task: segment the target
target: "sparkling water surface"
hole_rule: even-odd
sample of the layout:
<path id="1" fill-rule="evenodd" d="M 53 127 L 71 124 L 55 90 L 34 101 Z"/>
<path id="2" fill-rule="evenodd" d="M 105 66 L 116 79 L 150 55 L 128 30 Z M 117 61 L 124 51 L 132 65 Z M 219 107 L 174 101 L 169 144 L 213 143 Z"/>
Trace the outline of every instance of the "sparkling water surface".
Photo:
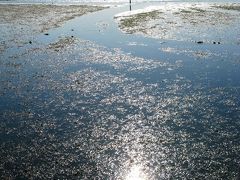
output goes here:
<path id="1" fill-rule="evenodd" d="M 43 179 L 49 178 L 84 179 L 122 179 L 126 180 L 143 179 L 237 179 L 239 172 L 240 144 L 240 56 L 239 45 L 229 43 L 217 45 L 209 44 L 200 45 L 193 42 L 161 39 L 151 39 L 140 35 L 122 34 L 112 16 L 129 8 L 124 6 L 105 10 L 74 19 L 65 23 L 62 27 L 49 30 L 49 36 L 41 34 L 36 38 L 42 48 L 36 49 L 26 47 L 11 49 L 2 55 L 0 68 L 1 72 L 0 103 L 0 144 L 1 164 L 0 173 L 14 177 L 27 179 L 31 177 Z M 47 45 L 58 40 L 59 36 L 76 37 L 74 44 L 70 45 L 63 51 L 49 50 Z M 141 8 L 149 5 L 144 3 L 132 8 Z"/>

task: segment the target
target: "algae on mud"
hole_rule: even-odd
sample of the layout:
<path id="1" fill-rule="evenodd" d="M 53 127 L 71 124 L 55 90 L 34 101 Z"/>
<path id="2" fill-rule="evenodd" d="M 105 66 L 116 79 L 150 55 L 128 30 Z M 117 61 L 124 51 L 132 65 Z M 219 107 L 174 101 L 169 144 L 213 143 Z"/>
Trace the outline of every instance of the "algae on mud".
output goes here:
<path id="1" fill-rule="evenodd" d="M 137 26 L 141 25 L 141 23 L 149 20 L 156 19 L 157 19 L 158 15 L 162 12 L 157 11 L 153 11 L 151 12 L 141 13 L 137 14 L 132 17 L 125 18 L 120 20 L 122 28 L 126 27 L 130 27 L 134 28 L 132 27 L 139 25 Z"/>
<path id="2" fill-rule="evenodd" d="M 64 50 L 62 49 L 64 48 L 75 42 L 75 38 L 73 36 L 71 37 L 64 37 L 57 40 L 59 41 L 52 43 L 51 42 L 48 46 L 48 50 L 49 49 L 59 52 L 58 51 Z"/>

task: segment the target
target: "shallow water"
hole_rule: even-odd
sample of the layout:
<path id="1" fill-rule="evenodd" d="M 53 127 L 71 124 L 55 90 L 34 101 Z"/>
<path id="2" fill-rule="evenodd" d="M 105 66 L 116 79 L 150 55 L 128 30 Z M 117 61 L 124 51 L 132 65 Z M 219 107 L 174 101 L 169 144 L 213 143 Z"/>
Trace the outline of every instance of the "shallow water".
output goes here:
<path id="1" fill-rule="evenodd" d="M 2 177 L 34 178 L 129 179 L 236 179 L 239 173 L 240 131 L 240 82 L 239 45 L 235 44 L 197 44 L 193 42 L 167 40 L 163 39 L 157 40 L 136 35 L 124 34 L 119 30 L 113 18 L 116 13 L 124 11 L 129 7 L 107 9 L 103 11 L 90 14 L 67 22 L 63 27 L 49 30 L 49 36 L 39 35 L 36 39 L 42 49 L 35 49 L 28 47 L 8 50 L 1 61 L 0 114 L 1 142 L 0 146 L 1 162 L 4 166 L 0 170 Z M 70 38 L 74 35 L 75 43 L 68 45 L 63 49 L 48 48 L 47 44 L 58 41 L 59 36 Z M 9 53 L 19 55 L 14 58 L 8 58 Z M 142 4 L 135 8 L 147 6 Z M 28 49 L 28 53 L 24 53 Z"/>

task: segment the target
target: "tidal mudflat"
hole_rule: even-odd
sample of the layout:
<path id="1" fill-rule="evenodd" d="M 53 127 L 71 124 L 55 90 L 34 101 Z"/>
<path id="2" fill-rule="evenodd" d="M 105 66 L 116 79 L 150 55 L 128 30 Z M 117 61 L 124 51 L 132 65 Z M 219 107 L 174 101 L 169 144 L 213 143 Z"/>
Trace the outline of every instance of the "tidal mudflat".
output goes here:
<path id="1" fill-rule="evenodd" d="M 162 39 L 169 39 L 181 41 L 194 41 L 198 43 L 212 43 L 216 44 L 225 43 L 233 43 L 240 44 L 239 33 L 240 15 L 239 4 L 225 4 L 217 3 L 219 4 L 209 3 L 178 3 L 177 5 L 173 3 L 166 3 L 159 6 L 152 6 L 142 9 L 138 9 L 134 11 L 117 14 L 115 17 L 118 23 L 120 28 L 123 32 L 130 33 L 136 33 L 145 35 L 151 37 Z"/>
<path id="2" fill-rule="evenodd" d="M 0 33 L 1 31 L 0 42 L 1 40 L 0 49 L 0 53 L 6 49 L 14 46 L 19 47 L 24 46 L 24 44 L 33 43 L 36 35 L 40 33 L 45 33 L 45 35 L 50 35 L 46 32 L 50 29 L 58 27 L 62 25 L 66 21 L 85 14 L 88 13 L 104 9 L 103 7 L 92 6 L 80 5 L 61 5 L 27 4 L 20 4 L 16 5 L 12 4 L 0 4 L 0 16 L 1 22 L 0 26 L 1 28 Z"/>
<path id="3" fill-rule="evenodd" d="M 157 23 L 163 12 L 158 9 L 152 9 L 144 14 L 136 14 L 125 22 L 119 15 L 118 9 L 108 9 L 84 16 L 71 22 L 83 24 L 90 15 L 90 23 L 97 27 L 91 31 L 97 42 L 89 41 L 82 33 L 78 34 L 76 27 L 71 27 L 71 23 L 64 23 L 54 31 L 51 26 L 42 32 L 42 27 L 35 31 L 30 24 L 31 32 L 37 35 L 30 45 L 29 40 L 21 45 L 22 49 L 18 51 L 14 44 L 1 51 L 0 71 L 0 178 L 5 179 L 116 179 L 122 180 L 146 179 L 237 179 L 239 175 L 240 143 L 240 82 L 239 45 L 236 40 L 240 37 L 233 33 L 231 38 L 235 40 L 231 44 L 226 37 L 223 41 L 208 38 L 201 43 L 196 43 L 195 35 L 191 34 L 195 39 L 191 39 L 180 36 L 182 40 L 166 37 L 180 37 L 178 36 L 162 36 L 160 40 L 144 38 L 132 34 L 121 36 L 125 38 L 127 43 L 122 46 L 114 45 L 112 48 L 98 40 L 104 37 L 108 37 L 107 33 L 114 32 L 120 36 L 118 25 L 110 27 L 113 22 L 119 19 L 120 27 L 128 32 L 128 28 L 138 29 L 141 24 L 147 30 L 152 31 L 146 27 L 149 22 Z M 215 5 L 207 6 L 207 11 L 219 12 L 226 11 L 227 15 L 232 10 L 223 5 Z M 178 11 L 177 15 L 172 13 L 179 18 L 187 11 L 191 13 L 201 12 L 204 10 L 192 9 L 192 5 Z M 1 36 L 1 41 L 11 38 L 14 33 L 6 31 L 7 36 Z M 107 20 L 98 22 L 98 16 L 108 17 L 111 22 Z M 99 24 L 103 24 L 106 32 L 98 32 Z M 166 33 L 173 34 L 177 30 L 171 27 Z M 40 41 L 39 37 L 43 38 L 48 37 L 48 41 Z M 91 11 L 99 7 L 85 7 Z M 186 23 L 190 26 L 192 20 L 187 19 Z M 233 15 L 234 23 L 238 16 Z M 3 24 L 6 29 L 12 28 Z M 29 27 L 24 25 L 23 31 Z M 66 29 L 70 33 L 64 35 Z M 139 16 L 142 22 L 138 24 Z M 220 43 L 213 44 L 212 40 Z M 27 32 L 27 39 L 31 37 Z M 193 7 L 198 9 L 199 4 Z M 139 33 L 135 30 L 130 33 Z M 202 33 L 196 33 L 201 37 Z"/>

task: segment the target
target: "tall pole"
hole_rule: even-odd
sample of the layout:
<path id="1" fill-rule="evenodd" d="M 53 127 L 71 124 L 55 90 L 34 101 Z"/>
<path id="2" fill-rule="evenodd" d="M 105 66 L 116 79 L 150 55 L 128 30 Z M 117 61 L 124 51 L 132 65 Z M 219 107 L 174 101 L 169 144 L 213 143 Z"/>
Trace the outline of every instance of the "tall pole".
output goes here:
<path id="1" fill-rule="evenodd" d="M 131 10 L 131 0 L 129 0 L 130 8 L 130 12 Z"/>

